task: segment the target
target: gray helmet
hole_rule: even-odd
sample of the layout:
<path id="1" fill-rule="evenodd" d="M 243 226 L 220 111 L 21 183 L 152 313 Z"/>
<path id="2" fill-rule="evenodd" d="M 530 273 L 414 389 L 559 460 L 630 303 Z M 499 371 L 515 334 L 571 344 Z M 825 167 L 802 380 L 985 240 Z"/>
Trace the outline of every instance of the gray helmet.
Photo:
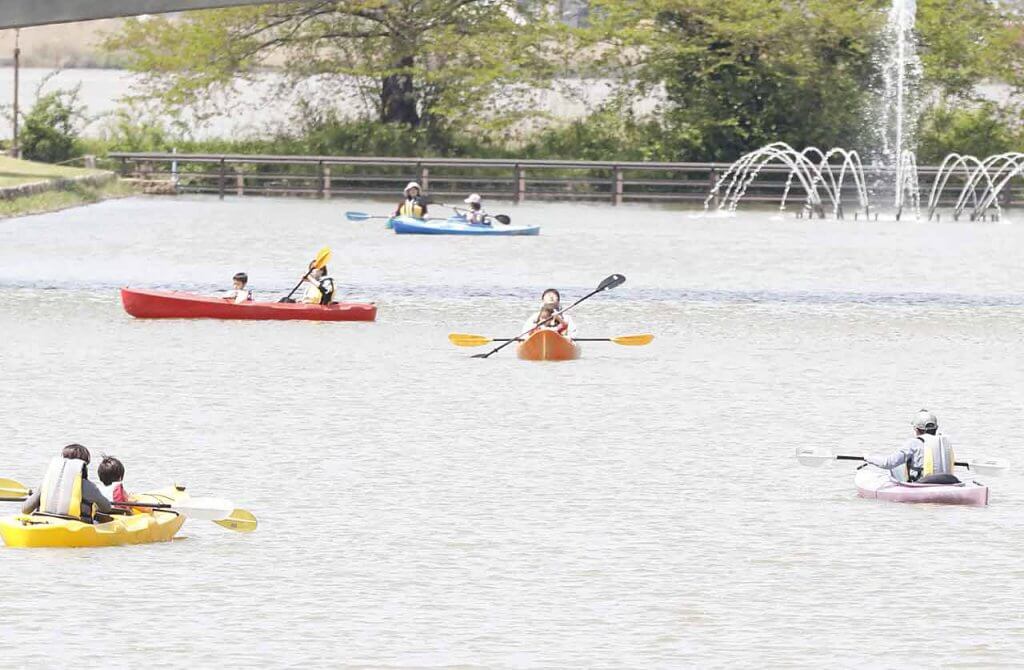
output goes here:
<path id="1" fill-rule="evenodd" d="M 912 421 L 912 426 L 915 428 L 923 431 L 928 430 L 936 430 L 938 427 L 938 420 L 935 415 L 926 409 L 921 409 L 915 416 Z"/>

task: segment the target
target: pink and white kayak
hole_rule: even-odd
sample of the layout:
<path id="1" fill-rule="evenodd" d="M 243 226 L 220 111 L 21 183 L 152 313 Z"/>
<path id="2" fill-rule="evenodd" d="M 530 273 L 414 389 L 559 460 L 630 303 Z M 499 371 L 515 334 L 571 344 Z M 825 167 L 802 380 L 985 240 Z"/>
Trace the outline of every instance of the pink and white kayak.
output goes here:
<path id="1" fill-rule="evenodd" d="M 958 484 L 935 484 L 900 482 L 893 480 L 888 472 L 870 466 L 858 470 L 855 477 L 855 483 L 860 497 L 864 498 L 884 500 L 892 502 L 945 504 L 954 505 L 984 506 L 988 504 L 989 490 L 987 486 L 971 481 L 962 482 Z"/>

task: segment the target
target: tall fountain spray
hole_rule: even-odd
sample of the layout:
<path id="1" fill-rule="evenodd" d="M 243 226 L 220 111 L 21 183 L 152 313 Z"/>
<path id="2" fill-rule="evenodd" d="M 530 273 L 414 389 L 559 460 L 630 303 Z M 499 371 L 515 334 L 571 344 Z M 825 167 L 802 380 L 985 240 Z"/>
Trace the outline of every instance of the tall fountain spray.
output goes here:
<path id="1" fill-rule="evenodd" d="M 750 186 L 762 173 L 786 173 L 779 210 L 785 210 L 792 187 L 802 189 L 805 197 L 801 214 L 824 217 L 829 209 L 837 220 L 844 218 L 844 203 L 856 198 L 857 208 L 867 217 L 874 213 L 868 194 L 866 172 L 877 174 L 880 190 L 887 193 L 890 186 L 894 189 L 895 218 L 899 220 L 908 206 L 920 219 L 921 197 L 915 151 L 923 66 L 917 54 L 916 0 L 892 0 L 882 37 L 878 63 L 884 86 L 880 99 L 876 145 L 872 153 L 873 165 L 865 169 L 858 152 L 835 148 L 825 151 L 810 147 L 800 150 L 783 143 L 776 142 L 747 153 L 734 162 L 715 184 L 705 202 L 705 210 L 714 204 L 719 211 L 735 212 Z M 953 218 L 958 221 L 966 212 L 972 221 L 1001 219 L 1000 198 L 1013 179 L 1024 174 L 1024 153 L 1012 152 L 981 159 L 970 155 L 950 154 L 934 174 L 927 205 L 927 219 L 938 219 L 940 207 L 952 207 Z"/>
<path id="2" fill-rule="evenodd" d="M 882 39 L 887 49 L 880 55 L 884 86 L 881 115 L 882 135 L 881 163 L 895 171 L 894 209 L 898 220 L 909 198 L 915 209 L 915 213 L 919 212 L 919 196 L 914 149 L 918 114 L 917 90 L 922 71 L 921 62 L 917 54 L 916 19 L 916 0 L 893 0 Z"/>

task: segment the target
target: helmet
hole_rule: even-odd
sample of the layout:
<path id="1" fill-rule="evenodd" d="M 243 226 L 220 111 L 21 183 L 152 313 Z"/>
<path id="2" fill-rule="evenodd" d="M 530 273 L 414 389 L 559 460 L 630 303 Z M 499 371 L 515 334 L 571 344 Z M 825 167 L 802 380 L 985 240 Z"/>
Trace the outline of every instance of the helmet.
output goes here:
<path id="1" fill-rule="evenodd" d="M 924 431 L 925 430 L 936 430 L 938 427 L 938 421 L 936 416 L 928 410 L 922 409 L 917 413 L 912 421 L 912 426 L 917 429 Z"/>
<path id="2" fill-rule="evenodd" d="M 481 203 L 481 197 L 478 193 L 473 193 L 467 197 L 464 201 L 464 203 L 469 204 L 477 204 Z"/>
<path id="3" fill-rule="evenodd" d="M 413 181 L 408 183 L 403 192 L 406 194 L 413 189 L 422 190 L 419 184 Z"/>

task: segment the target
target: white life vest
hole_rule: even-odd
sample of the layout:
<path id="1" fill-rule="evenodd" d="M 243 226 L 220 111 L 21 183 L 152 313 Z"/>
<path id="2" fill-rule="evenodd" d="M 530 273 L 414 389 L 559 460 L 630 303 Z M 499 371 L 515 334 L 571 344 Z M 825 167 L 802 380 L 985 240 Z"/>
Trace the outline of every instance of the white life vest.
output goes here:
<path id="1" fill-rule="evenodd" d="M 950 441 L 945 435 L 934 435 L 925 433 L 916 438 L 922 442 L 922 465 L 919 472 L 911 473 L 917 475 L 914 480 L 932 475 L 943 474 L 954 474 L 955 462 L 955 455 Z"/>
<path id="2" fill-rule="evenodd" d="M 59 457 L 52 460 L 45 475 L 40 492 L 39 511 L 43 513 L 77 518 L 81 518 L 82 510 L 82 476 L 86 463 L 80 460 Z"/>

